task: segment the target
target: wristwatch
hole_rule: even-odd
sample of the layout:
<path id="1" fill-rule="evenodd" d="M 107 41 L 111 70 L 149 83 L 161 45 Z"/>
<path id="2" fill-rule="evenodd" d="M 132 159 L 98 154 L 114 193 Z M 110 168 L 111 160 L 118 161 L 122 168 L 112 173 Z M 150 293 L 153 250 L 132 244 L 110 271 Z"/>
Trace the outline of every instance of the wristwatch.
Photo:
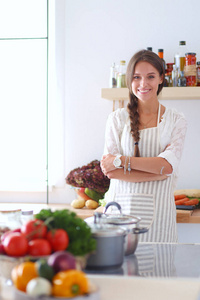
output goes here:
<path id="1" fill-rule="evenodd" d="M 117 168 L 123 168 L 121 165 L 121 159 L 119 158 L 123 155 L 117 155 L 114 160 L 113 163 L 113 165 Z"/>

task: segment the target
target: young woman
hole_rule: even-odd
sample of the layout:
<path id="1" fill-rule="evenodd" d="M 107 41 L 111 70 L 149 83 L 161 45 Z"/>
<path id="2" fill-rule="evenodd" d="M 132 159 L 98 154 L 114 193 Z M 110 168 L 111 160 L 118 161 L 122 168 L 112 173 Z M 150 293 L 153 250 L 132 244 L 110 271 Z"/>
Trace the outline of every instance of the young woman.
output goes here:
<path id="1" fill-rule="evenodd" d="M 173 194 L 177 178 L 179 164 L 183 148 L 187 125 L 187 123 L 182 113 L 178 113 L 175 109 L 168 109 L 159 103 L 158 96 L 162 89 L 165 75 L 162 61 L 154 52 L 143 50 L 136 53 L 131 59 L 127 68 L 127 86 L 129 90 L 129 102 L 127 108 L 118 109 L 109 115 L 106 126 L 105 141 L 105 150 L 101 162 L 101 166 L 103 173 L 111 179 L 109 189 L 105 196 L 106 202 L 115 201 L 121 205 L 123 213 L 141 217 L 141 224 L 149 228 L 148 232 L 140 235 L 140 241 L 157 242 L 177 242 L 176 217 L 176 211 Z"/>

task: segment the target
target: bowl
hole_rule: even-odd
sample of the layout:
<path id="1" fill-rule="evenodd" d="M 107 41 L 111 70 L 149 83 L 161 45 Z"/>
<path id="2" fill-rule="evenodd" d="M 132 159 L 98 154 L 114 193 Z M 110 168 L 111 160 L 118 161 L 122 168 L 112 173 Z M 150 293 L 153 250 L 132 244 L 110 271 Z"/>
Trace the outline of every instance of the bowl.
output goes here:
<path id="1" fill-rule="evenodd" d="M 14 267 L 23 262 L 31 260 L 34 261 L 41 259 L 43 259 L 47 260 L 49 256 L 32 256 L 14 257 L 6 255 L 0 255 L 0 277 L 4 278 L 5 279 L 11 279 L 11 272 Z M 91 254 L 88 254 L 84 256 L 75 256 L 76 259 L 77 269 L 83 270 L 86 266 L 87 261 L 88 257 Z"/>
<path id="2" fill-rule="evenodd" d="M 74 297 L 70 298 L 61 297 L 45 296 L 36 297 L 27 295 L 25 292 L 20 291 L 15 288 L 14 287 L 13 296 L 12 300 L 71 300 L 69 299 L 78 300 L 100 300 L 100 295 L 98 287 L 95 285 L 90 281 L 89 284 L 89 288 L 90 292 L 87 294 Z"/>

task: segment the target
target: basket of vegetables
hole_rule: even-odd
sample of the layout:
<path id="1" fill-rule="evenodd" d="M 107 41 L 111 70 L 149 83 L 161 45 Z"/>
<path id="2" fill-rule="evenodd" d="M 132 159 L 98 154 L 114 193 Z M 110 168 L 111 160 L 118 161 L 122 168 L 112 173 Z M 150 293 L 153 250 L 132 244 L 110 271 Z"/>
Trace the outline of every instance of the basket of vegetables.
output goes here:
<path id="1" fill-rule="evenodd" d="M 88 164 L 81 167 L 76 168 L 69 173 L 66 178 L 66 183 L 72 186 L 75 190 L 76 194 L 76 199 L 71 202 L 72 208 L 81 208 L 86 207 L 90 209 L 94 209 L 98 207 L 103 199 L 105 194 L 109 187 L 110 179 L 106 176 L 103 173 L 100 166 L 100 161 L 94 160 Z"/>
<path id="2" fill-rule="evenodd" d="M 42 257 L 46 257 L 58 251 L 67 251 L 76 257 L 77 263 L 82 270 L 85 266 L 87 261 L 87 257 L 96 249 L 96 241 L 92 237 L 91 229 L 86 223 L 73 212 L 66 209 L 53 211 L 49 209 L 42 209 L 39 213 L 35 215 L 33 220 L 31 220 L 24 224 L 18 229 L 6 231 L 1 237 L 0 248 L 0 260 L 1 264 L 0 275 L 6 278 L 10 278 L 12 268 L 20 262 L 26 261 L 30 259 L 34 259 Z"/>

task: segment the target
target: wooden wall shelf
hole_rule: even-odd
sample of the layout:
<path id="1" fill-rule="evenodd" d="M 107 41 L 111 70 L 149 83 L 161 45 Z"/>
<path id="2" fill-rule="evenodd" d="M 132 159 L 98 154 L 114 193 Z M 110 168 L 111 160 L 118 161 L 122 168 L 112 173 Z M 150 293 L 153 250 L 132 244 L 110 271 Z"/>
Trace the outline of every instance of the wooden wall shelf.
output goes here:
<path id="1" fill-rule="evenodd" d="M 160 100 L 188 100 L 199 99 L 200 101 L 200 87 L 164 87 L 159 97 Z M 128 89 L 126 88 L 102 88 L 101 93 L 101 97 L 108 100 L 116 100 L 121 101 L 128 100 Z"/>

